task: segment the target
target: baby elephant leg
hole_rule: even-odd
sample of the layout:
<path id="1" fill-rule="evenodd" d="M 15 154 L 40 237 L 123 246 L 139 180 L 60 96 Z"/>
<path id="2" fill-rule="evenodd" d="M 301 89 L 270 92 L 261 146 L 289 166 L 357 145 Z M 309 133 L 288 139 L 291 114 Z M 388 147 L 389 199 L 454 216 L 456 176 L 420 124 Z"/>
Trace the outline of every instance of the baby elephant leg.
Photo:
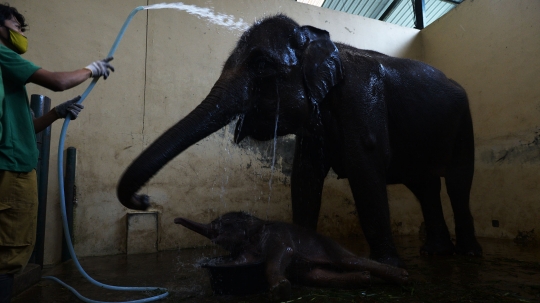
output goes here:
<path id="1" fill-rule="evenodd" d="M 291 247 L 274 247 L 272 254 L 268 256 L 266 266 L 266 276 L 269 286 L 270 297 L 275 300 L 286 300 L 290 298 L 291 294 L 291 283 L 285 276 L 285 271 L 292 259 L 293 251 Z"/>
<path id="2" fill-rule="evenodd" d="M 371 281 L 370 277 L 370 273 L 366 271 L 360 272 L 349 272 L 339 273 L 337 272 L 319 268 L 315 268 L 309 272 L 304 276 L 304 283 L 311 286 L 318 287 L 350 288 L 356 288 L 367 284 Z"/>
<path id="3" fill-rule="evenodd" d="M 358 257 L 347 257 L 339 260 L 339 265 L 346 270 L 351 271 L 356 271 L 360 272 L 365 271 L 369 271 L 371 275 L 382 279 L 388 281 L 400 284 L 406 284 L 408 281 L 408 272 L 404 269 L 392 266 L 374 261 L 369 259 Z"/>

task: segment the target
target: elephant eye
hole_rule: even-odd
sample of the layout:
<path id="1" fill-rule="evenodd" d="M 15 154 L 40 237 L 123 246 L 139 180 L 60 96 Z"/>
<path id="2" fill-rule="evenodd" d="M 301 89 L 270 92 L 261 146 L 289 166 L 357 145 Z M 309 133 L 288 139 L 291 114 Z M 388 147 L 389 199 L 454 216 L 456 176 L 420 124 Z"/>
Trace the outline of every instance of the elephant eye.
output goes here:
<path id="1" fill-rule="evenodd" d="M 257 75 L 263 77 L 271 76 L 271 75 L 275 74 L 275 68 L 273 63 L 264 58 L 260 57 L 254 61 L 253 66 L 254 69 Z"/>

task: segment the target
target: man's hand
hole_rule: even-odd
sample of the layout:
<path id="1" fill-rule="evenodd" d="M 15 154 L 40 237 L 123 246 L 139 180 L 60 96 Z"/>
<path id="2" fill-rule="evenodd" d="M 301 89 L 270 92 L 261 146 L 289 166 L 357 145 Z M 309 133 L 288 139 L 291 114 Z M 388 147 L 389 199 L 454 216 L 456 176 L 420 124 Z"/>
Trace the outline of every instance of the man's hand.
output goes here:
<path id="1" fill-rule="evenodd" d="M 54 108 L 59 118 L 66 118 L 69 113 L 71 120 L 75 120 L 80 112 L 84 107 L 82 104 L 75 103 L 78 102 L 81 98 L 81 96 L 78 96 L 74 98 L 58 105 Z"/>
<path id="2" fill-rule="evenodd" d="M 94 77 L 98 77 L 103 76 L 106 80 L 110 73 L 109 69 L 113 72 L 114 72 L 114 68 L 109 62 L 113 60 L 113 57 L 108 57 L 102 60 L 96 61 L 85 67 L 86 69 L 90 70 L 92 74 L 91 76 Z"/>

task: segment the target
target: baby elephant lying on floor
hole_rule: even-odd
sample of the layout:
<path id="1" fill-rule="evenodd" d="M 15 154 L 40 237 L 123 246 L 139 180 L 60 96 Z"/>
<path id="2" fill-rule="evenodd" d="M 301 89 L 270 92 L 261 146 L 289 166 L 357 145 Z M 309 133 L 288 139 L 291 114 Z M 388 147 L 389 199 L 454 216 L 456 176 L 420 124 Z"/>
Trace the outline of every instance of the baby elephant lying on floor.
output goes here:
<path id="1" fill-rule="evenodd" d="M 234 264 L 244 264 L 264 260 L 266 264 L 266 276 L 272 297 L 279 299 L 286 299 L 290 297 L 291 289 L 290 280 L 303 285 L 345 288 L 349 288 L 365 284 L 370 281 L 370 275 L 392 282 L 401 284 L 407 282 L 408 274 L 406 270 L 379 263 L 365 258 L 358 257 L 335 242 L 314 232 L 296 225 L 280 222 L 262 220 L 243 212 L 230 212 L 219 217 L 208 224 L 202 224 L 183 218 L 176 218 L 175 223 L 180 224 L 208 238 L 214 243 L 222 247 L 230 252 Z"/>

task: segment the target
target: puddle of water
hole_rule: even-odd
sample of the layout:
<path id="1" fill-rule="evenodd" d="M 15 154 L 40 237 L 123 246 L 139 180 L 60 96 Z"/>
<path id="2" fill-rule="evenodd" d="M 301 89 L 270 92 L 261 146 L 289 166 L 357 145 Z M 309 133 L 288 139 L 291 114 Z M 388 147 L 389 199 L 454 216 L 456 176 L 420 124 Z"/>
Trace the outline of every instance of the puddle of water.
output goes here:
<path id="1" fill-rule="evenodd" d="M 303 302 L 318 303 L 365 302 L 369 303 L 382 302 L 401 303 L 426 302 L 503 302 L 540 302 L 540 249 L 536 247 L 519 247 L 510 240 L 489 239 L 479 238 L 486 255 L 480 259 L 462 256 L 444 257 L 424 257 L 419 255 L 420 241 L 415 237 L 398 237 L 395 242 L 399 252 L 408 267 L 411 281 L 407 286 L 397 286 L 373 279 L 370 285 L 353 290 L 316 288 L 297 286 L 293 286 L 291 302 Z M 213 296 L 208 271 L 195 265 L 202 259 L 225 255 L 225 251 L 217 247 L 201 248 L 159 252 L 155 254 L 123 255 L 81 258 L 81 264 L 90 274 L 104 281 L 122 285 L 153 286 L 158 285 L 169 289 L 170 295 L 165 302 L 215 303 L 270 302 L 266 294 L 243 296 Z M 44 275 L 53 275 L 67 281 L 84 295 L 88 296 L 95 300 L 112 301 L 121 301 L 145 298 L 144 294 L 103 290 L 91 285 L 81 277 L 71 262 L 67 262 L 44 271 Z M 70 303 L 78 301 L 71 293 L 52 281 L 43 280 L 14 299 L 11 303 L 42 302 Z M 369 253 L 364 238 L 350 238 L 337 241 L 358 255 L 365 256 Z"/>

